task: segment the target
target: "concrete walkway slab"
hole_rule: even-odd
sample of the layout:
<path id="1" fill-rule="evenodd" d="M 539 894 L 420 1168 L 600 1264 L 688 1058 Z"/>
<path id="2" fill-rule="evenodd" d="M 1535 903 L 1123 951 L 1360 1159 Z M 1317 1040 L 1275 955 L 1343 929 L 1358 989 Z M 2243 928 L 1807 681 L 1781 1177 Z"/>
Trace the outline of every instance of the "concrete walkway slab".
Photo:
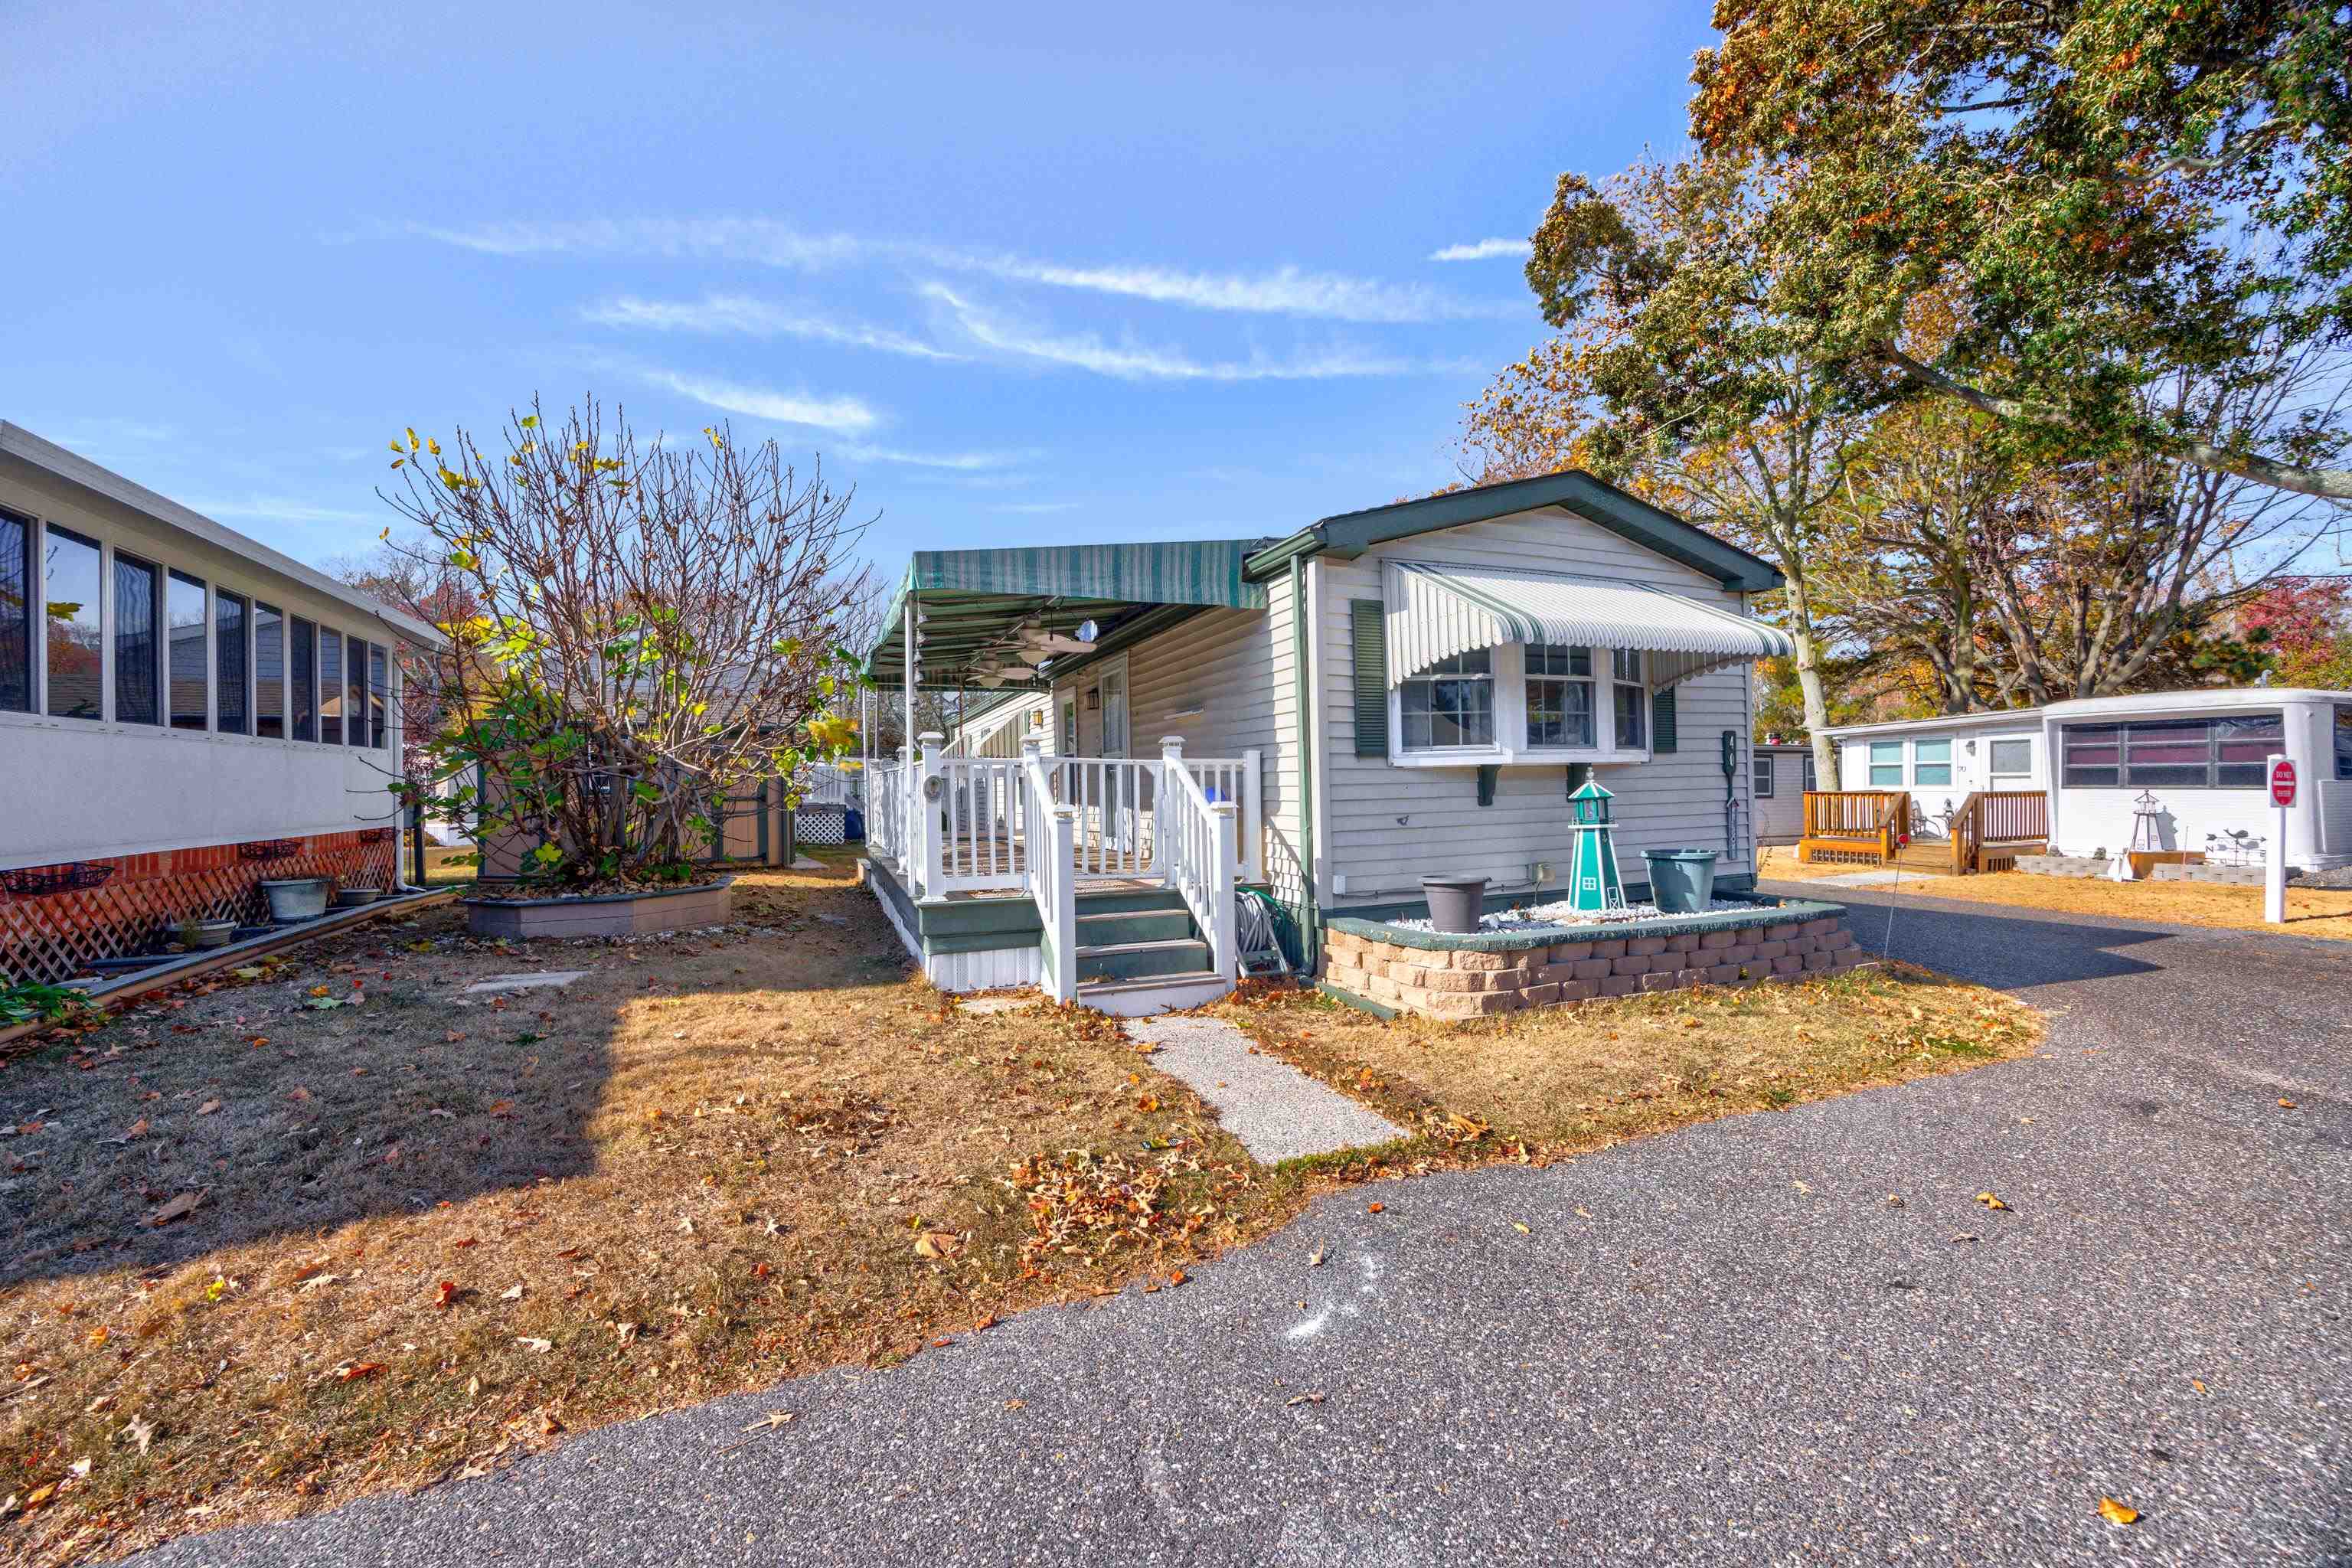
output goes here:
<path id="1" fill-rule="evenodd" d="M 465 994 L 469 994 L 564 987 L 583 978 L 588 972 L 540 972 L 491 976 L 466 987 Z"/>
<path id="2" fill-rule="evenodd" d="M 1182 1016 L 1129 1022 L 1128 1033 L 1158 1047 L 1151 1058 L 1153 1066 L 1194 1088 L 1217 1112 L 1220 1122 L 1244 1144 L 1254 1159 L 1265 1163 L 1352 1147 L 1376 1144 L 1409 1136 L 1402 1129 L 1279 1058 L 1253 1052 L 1248 1037 L 1234 1025 L 1219 1019 Z"/>

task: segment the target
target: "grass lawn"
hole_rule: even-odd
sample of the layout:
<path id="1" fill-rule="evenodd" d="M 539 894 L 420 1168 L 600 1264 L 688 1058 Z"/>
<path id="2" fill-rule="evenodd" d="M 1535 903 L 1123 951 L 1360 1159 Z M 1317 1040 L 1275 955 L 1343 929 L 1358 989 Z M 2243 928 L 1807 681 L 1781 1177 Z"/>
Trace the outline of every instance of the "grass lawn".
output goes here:
<path id="1" fill-rule="evenodd" d="M 2306 888 L 2288 883 L 2286 923 L 2273 927 L 2262 919 L 2262 889 L 2152 880 L 2130 883 L 2038 876 L 2013 870 L 1966 877 L 1916 876 L 1906 869 L 1896 883 L 1874 885 L 1867 890 L 1993 903 L 2059 912 L 2129 918 L 2160 922 L 2252 930 L 2352 941 L 2352 889 Z M 1766 849 L 1759 875 L 1765 879 L 1808 880 L 1869 868 L 1855 865 L 1799 864 L 1793 848 Z"/>
<path id="2" fill-rule="evenodd" d="M 654 941 L 506 949 L 468 940 L 453 908 L 324 938 L 266 964 L 168 994 L 95 1031 L 29 1043 L 0 1067 L 0 1191 L 7 1195 L 0 1314 L 11 1375 L 0 1387 L 0 1526 L 13 1556 L 51 1563 L 117 1555 L 169 1536 L 484 1470 L 567 1433 L 831 1366 L 941 1353 L 1028 1304 L 1181 1284 L 1184 1268 L 1271 1230 L 1333 1184 L 1500 1158 L 1540 1160 L 1681 1123 L 1971 1064 L 2030 1048 L 2032 1016 L 1985 992 L 1895 971 L 1735 994 L 1686 992 L 1465 1029 L 1373 1019 L 1296 993 L 1226 1004 L 1262 1039 L 1420 1132 L 1382 1151 L 1265 1169 L 1106 1018 L 1042 1007 L 980 1016 L 951 1007 L 919 979 L 837 850 L 824 873 L 751 872 L 738 881 L 739 929 Z M 467 984 L 531 968 L 587 971 L 569 988 L 467 997 Z"/>

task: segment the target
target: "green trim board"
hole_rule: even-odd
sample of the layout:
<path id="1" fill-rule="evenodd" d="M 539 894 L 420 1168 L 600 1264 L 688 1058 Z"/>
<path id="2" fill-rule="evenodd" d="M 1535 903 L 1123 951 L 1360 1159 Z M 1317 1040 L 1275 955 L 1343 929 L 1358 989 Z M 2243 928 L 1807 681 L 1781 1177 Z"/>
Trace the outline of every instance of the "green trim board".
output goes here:
<path id="1" fill-rule="evenodd" d="M 1769 562 L 1718 539 L 1667 511 L 1580 470 L 1569 470 L 1328 517 L 1254 553 L 1245 563 L 1245 574 L 1259 581 L 1286 567 L 1295 559 L 1325 552 L 1348 560 L 1378 544 L 1549 506 L 1564 507 L 1630 542 L 1712 576 L 1728 589 L 1759 593 L 1781 586 L 1782 575 Z"/>
<path id="2" fill-rule="evenodd" d="M 1847 907 L 1809 900 L 1748 894 L 1741 899 L 1755 907 L 1744 911 L 1717 911 L 1640 921 L 1553 928 L 1538 931 L 1488 932 L 1475 934 L 1441 933 L 1395 926 L 1377 918 L 1332 915 L 1324 921 L 1328 930 L 1395 945 L 1431 951 L 1518 952 L 1570 943 L 1680 935 L 1765 927 L 1847 914 Z"/>

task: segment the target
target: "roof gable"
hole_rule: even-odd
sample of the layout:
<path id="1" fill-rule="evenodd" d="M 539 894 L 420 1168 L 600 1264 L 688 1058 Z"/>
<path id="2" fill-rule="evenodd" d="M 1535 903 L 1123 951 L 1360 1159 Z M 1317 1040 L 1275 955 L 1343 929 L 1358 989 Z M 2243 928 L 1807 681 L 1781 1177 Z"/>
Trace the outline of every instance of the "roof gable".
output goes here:
<path id="1" fill-rule="evenodd" d="M 1560 507 L 1633 543 L 1709 576 L 1728 589 L 1757 593 L 1781 586 L 1782 575 L 1769 562 L 1730 544 L 1655 506 L 1578 469 L 1333 515 L 1252 555 L 1244 568 L 1252 578 L 1266 577 L 1297 556 L 1327 553 L 1349 560 L 1379 544 L 1548 507 Z"/>

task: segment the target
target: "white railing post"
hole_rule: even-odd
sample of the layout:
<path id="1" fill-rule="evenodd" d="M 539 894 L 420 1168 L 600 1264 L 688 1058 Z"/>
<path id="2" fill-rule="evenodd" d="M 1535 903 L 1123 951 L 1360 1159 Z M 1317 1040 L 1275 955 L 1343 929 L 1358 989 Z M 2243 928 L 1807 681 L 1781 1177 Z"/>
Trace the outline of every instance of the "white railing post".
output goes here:
<path id="1" fill-rule="evenodd" d="M 914 785 L 912 809 L 916 836 L 910 846 L 910 858 L 920 869 L 919 897 L 942 896 L 940 797 L 944 793 L 940 750 L 945 736 L 937 731 L 927 731 L 919 737 L 921 746 L 920 764 Z"/>
<path id="2" fill-rule="evenodd" d="M 1040 916 L 1040 992 L 1057 1005 L 1076 999 L 1076 882 L 1075 861 L 1076 810 L 1056 804 L 1040 738 L 1024 738 L 1021 765 L 1026 785 L 1023 796 L 1025 881 Z"/>
<path id="3" fill-rule="evenodd" d="M 1241 835 L 1242 879 L 1252 883 L 1262 883 L 1263 878 L 1262 752 L 1250 748 L 1242 752 L 1243 811 L 1237 829 Z"/>
<path id="4" fill-rule="evenodd" d="M 1221 802 L 1209 806 L 1215 837 L 1210 849 L 1209 903 L 1213 927 L 1206 934 L 1212 949 L 1212 966 L 1220 977 L 1231 984 L 1237 978 L 1236 842 L 1236 809 L 1233 804 Z"/>
<path id="5" fill-rule="evenodd" d="M 1178 775 L 1185 772 L 1181 736 L 1164 736 L 1160 739 L 1160 757 L 1155 785 L 1151 854 L 1144 871 L 1166 882 L 1174 860 L 1171 851 L 1171 836 L 1176 829 Z"/>

